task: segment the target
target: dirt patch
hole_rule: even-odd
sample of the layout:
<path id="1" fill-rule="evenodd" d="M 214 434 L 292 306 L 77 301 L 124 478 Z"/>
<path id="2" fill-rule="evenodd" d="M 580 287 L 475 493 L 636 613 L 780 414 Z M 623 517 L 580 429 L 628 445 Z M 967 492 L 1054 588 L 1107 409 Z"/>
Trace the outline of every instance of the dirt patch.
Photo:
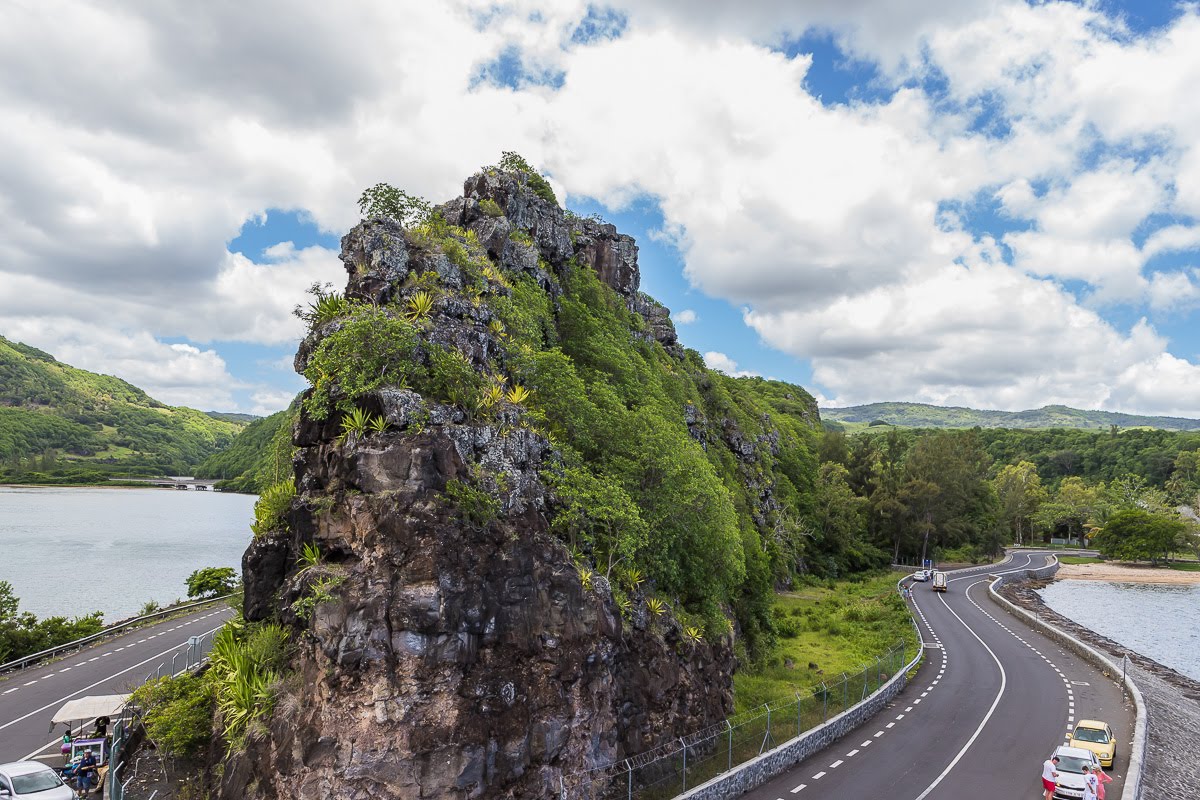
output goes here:
<path id="1" fill-rule="evenodd" d="M 1172 570 L 1167 568 L 1106 563 L 1094 564 L 1062 564 L 1057 574 L 1058 579 L 1167 584 L 1200 584 L 1200 571 L 1195 572 Z"/>

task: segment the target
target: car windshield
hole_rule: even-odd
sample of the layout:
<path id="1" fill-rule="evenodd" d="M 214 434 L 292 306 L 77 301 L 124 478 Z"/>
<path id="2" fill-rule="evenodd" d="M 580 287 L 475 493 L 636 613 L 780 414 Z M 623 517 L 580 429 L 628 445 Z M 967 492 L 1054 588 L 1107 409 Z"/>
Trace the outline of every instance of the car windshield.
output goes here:
<path id="1" fill-rule="evenodd" d="M 1076 756 L 1060 756 L 1060 761 L 1057 767 L 1059 771 L 1081 774 L 1085 765 L 1090 766 L 1090 761 Z"/>
<path id="2" fill-rule="evenodd" d="M 14 791 L 18 796 L 35 793 L 51 789 L 63 785 L 61 779 L 53 770 L 47 770 L 21 775 L 10 776 Z"/>
<path id="3" fill-rule="evenodd" d="M 1073 738 L 1084 742 L 1102 744 L 1108 744 L 1109 738 L 1104 730 L 1080 727 L 1076 729 Z"/>

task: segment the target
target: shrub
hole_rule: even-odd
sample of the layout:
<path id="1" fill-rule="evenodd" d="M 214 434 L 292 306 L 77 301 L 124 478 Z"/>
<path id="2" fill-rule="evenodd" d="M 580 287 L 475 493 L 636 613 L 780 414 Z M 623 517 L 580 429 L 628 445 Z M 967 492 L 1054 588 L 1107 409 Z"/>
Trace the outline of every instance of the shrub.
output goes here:
<path id="1" fill-rule="evenodd" d="M 479 202 L 479 208 L 482 213 L 490 217 L 499 217 L 504 215 L 504 211 L 500 207 L 495 201 L 489 198 L 485 198 Z"/>
<path id="2" fill-rule="evenodd" d="M 541 174 L 536 171 L 521 155 L 511 151 L 504 151 L 499 166 L 504 171 L 522 174 L 526 176 L 527 186 L 539 197 L 557 206 L 557 199 L 550 185 Z"/>
<path id="3" fill-rule="evenodd" d="M 310 620 L 317 607 L 322 604 L 334 600 L 333 590 L 344 583 L 344 575 L 324 575 L 311 583 L 303 596 L 292 603 L 291 609 L 301 619 L 306 621 Z"/>
<path id="4" fill-rule="evenodd" d="M 445 493 L 459 513 L 461 519 L 479 527 L 485 527 L 497 518 L 500 510 L 500 503 L 487 491 L 456 479 L 447 482 Z"/>
<path id="5" fill-rule="evenodd" d="M 234 620 L 224 626 L 215 636 L 207 678 L 213 682 L 216 704 L 220 712 L 224 738 L 231 749 L 239 749 L 252 723 L 268 714 L 273 707 L 283 671 L 291 658 L 288 632 L 280 626 L 271 624 L 247 626 L 239 620 Z"/>
<path id="6" fill-rule="evenodd" d="M 256 538 L 264 536 L 268 533 L 277 529 L 287 530 L 284 516 L 289 509 L 296 494 L 294 478 L 289 478 L 272 486 L 262 493 L 255 505 L 255 522 L 250 526 Z"/>
<path id="7" fill-rule="evenodd" d="M 379 308 L 361 308 L 345 322 L 342 328 L 325 337 L 315 349 L 303 375 L 313 384 L 312 394 L 304 400 L 304 407 L 314 419 L 325 419 L 329 413 L 335 388 L 350 402 L 385 385 L 404 385 L 409 377 L 421 369 L 415 358 L 419 341 L 415 328 L 409 320 L 392 316 Z"/>
<path id="8" fill-rule="evenodd" d="M 392 219 L 406 226 L 422 225 L 429 219 L 431 212 L 431 205 L 422 198 L 410 194 L 386 183 L 379 183 L 362 193 L 358 202 L 362 215 L 367 218 L 383 217 Z"/>
<path id="9" fill-rule="evenodd" d="M 193 571 L 186 580 L 188 597 L 193 598 L 231 593 L 236 585 L 236 571 L 230 567 L 210 567 Z"/>
<path id="10" fill-rule="evenodd" d="M 509 235 L 509 239 L 515 243 L 526 246 L 534 246 L 534 241 L 532 237 L 527 231 L 521 230 L 513 230 Z"/>
<path id="11" fill-rule="evenodd" d="M 215 697 L 212 684 L 204 677 L 185 673 L 175 677 L 167 677 L 153 680 L 136 689 L 132 694 L 129 703 L 142 708 L 146 734 L 152 742 L 170 757 L 194 758 L 202 754 L 212 737 Z"/>

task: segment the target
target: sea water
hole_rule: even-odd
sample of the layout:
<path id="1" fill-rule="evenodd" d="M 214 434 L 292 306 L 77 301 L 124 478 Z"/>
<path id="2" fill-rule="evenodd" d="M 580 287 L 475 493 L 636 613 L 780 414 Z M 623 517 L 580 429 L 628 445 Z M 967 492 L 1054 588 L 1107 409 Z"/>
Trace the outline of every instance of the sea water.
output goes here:
<path id="1" fill-rule="evenodd" d="M 108 623 L 136 614 L 148 600 L 164 604 L 186 597 L 186 578 L 196 568 L 229 566 L 240 572 L 241 557 L 250 540 L 254 495 L 157 488 L 0 487 L 0 580 L 9 581 L 20 600 L 20 609 L 43 617 L 53 615 L 75 616 L 100 609 Z"/>
<path id="2" fill-rule="evenodd" d="M 1200 680 L 1200 584 L 1177 585 L 1092 581 L 1064 579 L 1053 582 L 1040 592 L 1047 606 L 1059 614 L 1116 642 L 1196 680 Z"/>

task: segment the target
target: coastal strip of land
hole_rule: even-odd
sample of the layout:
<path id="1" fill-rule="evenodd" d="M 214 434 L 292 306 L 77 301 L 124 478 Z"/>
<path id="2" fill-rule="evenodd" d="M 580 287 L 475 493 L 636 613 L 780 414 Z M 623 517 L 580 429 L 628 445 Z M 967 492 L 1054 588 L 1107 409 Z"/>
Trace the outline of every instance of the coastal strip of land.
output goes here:
<path id="1" fill-rule="evenodd" d="M 1160 584 L 1200 584 L 1200 571 L 1191 571 L 1141 566 L 1130 566 L 1106 562 L 1104 563 L 1062 564 L 1056 576 L 1059 579 Z"/>

